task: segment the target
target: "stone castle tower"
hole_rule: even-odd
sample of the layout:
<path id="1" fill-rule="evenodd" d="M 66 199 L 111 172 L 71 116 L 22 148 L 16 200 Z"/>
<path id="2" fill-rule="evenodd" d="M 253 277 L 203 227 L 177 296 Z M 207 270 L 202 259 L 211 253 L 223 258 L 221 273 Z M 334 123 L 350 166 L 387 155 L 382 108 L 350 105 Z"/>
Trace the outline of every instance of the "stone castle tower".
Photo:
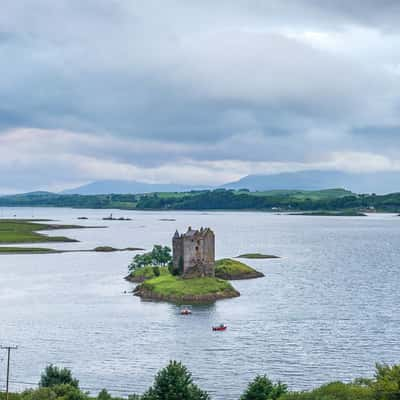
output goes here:
<path id="1" fill-rule="evenodd" d="M 184 234 L 179 234 L 178 230 L 173 237 L 173 260 L 174 268 L 178 270 L 183 277 L 190 278 L 195 277 L 214 276 L 215 274 L 214 268 L 215 260 L 215 237 L 213 231 L 209 228 L 202 228 L 199 230 L 193 230 L 190 226 Z"/>

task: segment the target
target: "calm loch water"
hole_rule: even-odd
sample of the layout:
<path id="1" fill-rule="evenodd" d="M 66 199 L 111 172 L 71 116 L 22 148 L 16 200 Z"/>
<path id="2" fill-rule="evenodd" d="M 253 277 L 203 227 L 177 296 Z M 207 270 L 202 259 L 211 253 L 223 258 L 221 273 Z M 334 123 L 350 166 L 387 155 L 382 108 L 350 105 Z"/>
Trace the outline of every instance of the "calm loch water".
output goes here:
<path id="1" fill-rule="evenodd" d="M 18 345 L 19 349 L 12 353 L 12 389 L 22 389 L 39 380 L 40 373 L 49 362 L 70 367 L 83 386 L 95 392 L 104 387 L 120 395 L 143 391 L 151 384 L 154 374 L 171 359 L 181 360 L 192 372 L 196 382 L 216 399 L 237 399 L 247 384 L 256 374 L 265 373 L 288 384 L 291 389 L 307 389 L 331 380 L 345 380 L 373 374 L 374 362 L 400 363 L 400 311 L 400 218 L 393 215 L 374 215 L 367 217 L 314 217 L 232 212 L 132 212 L 112 210 L 32 209 L 5 209 L 0 212 L 2 216 L 49 218 L 65 223 L 84 223 L 90 225 L 107 225 L 107 228 L 55 232 L 79 239 L 79 243 L 48 245 L 55 248 L 88 249 L 101 245 L 120 247 L 135 246 L 150 249 L 154 243 L 169 244 L 175 229 L 183 230 L 188 227 L 211 226 L 216 234 L 217 257 L 232 257 L 244 252 L 262 252 L 282 256 L 275 260 L 248 260 L 249 264 L 265 273 L 265 278 L 234 283 L 242 297 L 195 308 L 192 317 L 180 317 L 178 307 L 167 303 L 144 302 L 128 293 L 134 286 L 122 280 L 133 253 L 72 253 L 48 255 L 0 256 L 0 343 Z M 132 221 L 102 221 L 111 211 L 116 216 L 131 217 Z M 228 323 L 228 331 L 220 333 L 212 332 L 211 325 L 221 322 Z M 4 385 L 5 353 L 0 355 L 0 386 Z M 77 221 L 77 216 L 88 216 L 88 221 Z M 177 221 L 159 221 L 164 218 L 172 218 Z"/>

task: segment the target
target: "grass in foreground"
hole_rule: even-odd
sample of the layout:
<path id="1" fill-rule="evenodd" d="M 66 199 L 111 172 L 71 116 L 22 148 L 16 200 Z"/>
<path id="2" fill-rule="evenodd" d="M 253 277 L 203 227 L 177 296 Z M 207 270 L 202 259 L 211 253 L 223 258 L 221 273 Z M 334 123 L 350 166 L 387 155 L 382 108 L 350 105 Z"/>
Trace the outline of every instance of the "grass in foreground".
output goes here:
<path id="1" fill-rule="evenodd" d="M 36 243 L 55 242 L 77 242 L 77 240 L 72 239 L 62 236 L 47 236 L 47 235 L 38 233 L 38 231 L 63 229 L 82 228 L 81 226 L 67 225 L 61 225 L 42 223 L 37 223 L 27 220 L 0 220 L 0 244 Z"/>
<path id="2" fill-rule="evenodd" d="M 268 259 L 279 258 L 278 256 L 270 255 L 259 253 L 246 253 L 238 256 L 235 258 L 239 258 L 256 259 Z"/>
<path id="3" fill-rule="evenodd" d="M 165 274 L 155 278 L 145 281 L 141 286 L 145 289 L 154 293 L 165 296 L 181 297 L 188 296 L 198 296 L 214 294 L 222 292 L 234 292 L 235 290 L 229 282 L 221 279 L 209 277 L 186 279 L 179 277 L 173 276 L 169 274 Z"/>

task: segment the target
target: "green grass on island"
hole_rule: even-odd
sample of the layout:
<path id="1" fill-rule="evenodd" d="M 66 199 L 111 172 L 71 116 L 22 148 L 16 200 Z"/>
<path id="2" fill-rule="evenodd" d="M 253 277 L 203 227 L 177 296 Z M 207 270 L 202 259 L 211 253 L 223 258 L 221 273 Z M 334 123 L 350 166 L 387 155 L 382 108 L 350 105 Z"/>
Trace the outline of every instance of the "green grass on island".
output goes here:
<path id="1" fill-rule="evenodd" d="M 59 253 L 62 252 L 57 250 L 46 248 L 42 248 L 20 247 L 4 247 L 0 246 L 0 254 L 50 254 Z"/>
<path id="2" fill-rule="evenodd" d="M 38 233 L 39 231 L 64 229 L 85 228 L 81 226 L 52 224 L 44 223 L 37 223 L 30 220 L 14 220 L 0 219 L 0 244 L 36 243 L 57 242 L 77 242 L 77 240 L 68 238 L 63 236 L 48 236 L 44 234 Z"/>
<path id="3" fill-rule="evenodd" d="M 259 253 L 246 253 L 235 257 L 236 258 L 256 259 L 270 259 L 279 258 L 279 257 L 274 255 L 270 255 Z"/>
<path id="4" fill-rule="evenodd" d="M 261 272 L 257 271 L 251 267 L 239 261 L 226 258 L 216 261 L 215 266 L 215 273 L 216 277 L 223 279 L 230 280 L 249 279 L 256 278 L 265 276 Z"/>
<path id="5" fill-rule="evenodd" d="M 156 278 L 156 277 L 153 266 L 149 265 L 150 266 L 145 266 L 137 269 L 131 272 L 126 278 L 126 280 L 133 282 L 140 283 L 144 281 L 149 279 Z M 160 275 L 168 275 L 169 273 L 168 268 L 166 267 L 159 267 Z"/>
<path id="6" fill-rule="evenodd" d="M 88 250 L 86 251 L 101 252 L 112 252 L 131 251 L 140 251 L 144 250 L 143 248 L 135 247 L 120 248 L 116 248 L 111 246 L 99 246 L 97 247 L 96 247 L 92 250 Z"/>
<path id="7" fill-rule="evenodd" d="M 135 289 L 135 294 L 146 299 L 162 300 L 178 302 L 211 302 L 219 299 L 236 297 L 240 295 L 229 282 L 221 279 L 211 277 L 207 277 L 186 279 L 169 274 L 165 274 L 155 278 L 145 281 Z"/>
<path id="8" fill-rule="evenodd" d="M 79 241 L 77 240 L 62 236 L 50 236 L 38 232 L 43 231 L 48 231 L 68 229 L 96 228 L 91 226 L 70 225 L 47 223 L 49 220 L 0 219 L 0 245 L 8 245 L 34 243 L 74 243 Z M 0 254 L 48 254 L 68 252 L 78 252 L 76 251 L 88 252 L 92 251 L 97 252 L 130 251 L 143 250 L 140 248 L 131 247 L 122 249 L 117 249 L 110 246 L 99 246 L 92 250 L 57 250 L 48 248 L 26 247 L 12 247 L 14 246 L 4 247 L 0 246 Z"/>

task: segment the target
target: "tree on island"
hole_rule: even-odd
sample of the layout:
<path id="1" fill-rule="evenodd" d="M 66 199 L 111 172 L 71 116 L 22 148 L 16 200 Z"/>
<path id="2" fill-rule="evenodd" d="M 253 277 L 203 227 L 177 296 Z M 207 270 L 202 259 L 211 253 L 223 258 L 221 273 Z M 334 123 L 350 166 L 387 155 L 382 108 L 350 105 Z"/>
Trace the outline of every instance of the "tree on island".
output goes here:
<path id="1" fill-rule="evenodd" d="M 133 272 L 138 269 L 147 266 L 160 267 L 164 267 L 172 263 L 171 248 L 167 247 L 169 246 L 154 245 L 152 251 L 142 254 L 136 254 L 129 266 L 129 271 Z"/>
<path id="2" fill-rule="evenodd" d="M 207 392 L 201 390 L 198 386 L 193 383 L 191 374 L 182 363 L 175 361 L 170 361 L 169 365 L 163 369 L 159 371 L 155 378 L 153 386 L 142 396 L 142 400 L 209 400 L 210 398 Z"/>
<path id="3" fill-rule="evenodd" d="M 171 250 L 168 246 L 154 245 L 151 253 L 153 258 L 153 264 L 161 266 L 164 266 L 168 264 L 172 261 Z"/>

